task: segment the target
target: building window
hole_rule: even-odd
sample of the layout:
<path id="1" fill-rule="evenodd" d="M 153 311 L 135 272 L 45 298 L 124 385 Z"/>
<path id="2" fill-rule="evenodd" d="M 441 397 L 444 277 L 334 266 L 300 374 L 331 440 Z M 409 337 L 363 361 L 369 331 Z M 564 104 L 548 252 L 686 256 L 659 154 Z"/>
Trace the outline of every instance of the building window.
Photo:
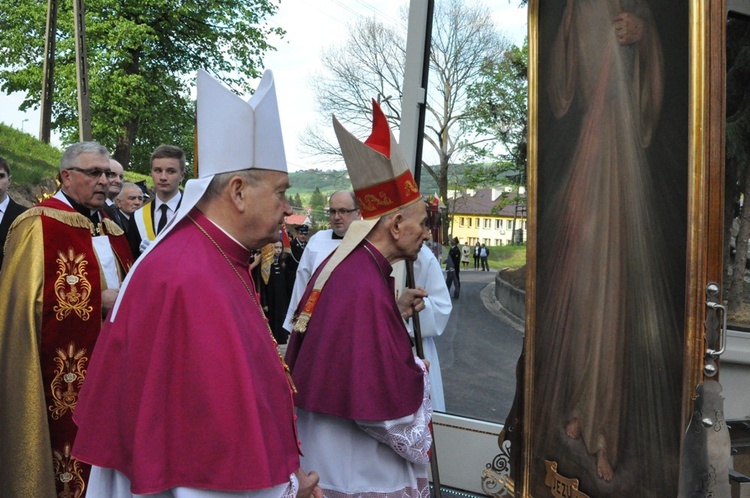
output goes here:
<path id="1" fill-rule="evenodd" d="M 502 244 L 501 240 L 499 239 L 495 239 L 495 246 L 501 246 Z"/>
<path id="2" fill-rule="evenodd" d="M 506 225 L 508 230 L 512 229 L 512 220 L 508 219 L 510 220 L 506 220 Z"/>
<path id="3" fill-rule="evenodd" d="M 496 229 L 502 229 L 502 220 L 498 219 L 497 221 L 496 219 Z"/>
<path id="4" fill-rule="evenodd" d="M 470 218 L 468 218 L 468 227 L 471 228 L 472 226 L 472 219 Z"/>
<path id="5" fill-rule="evenodd" d="M 484 228 L 489 229 L 491 228 L 491 219 L 484 219 Z"/>
<path id="6" fill-rule="evenodd" d="M 460 227 L 464 227 L 465 223 L 465 217 L 460 217 Z"/>
<path id="7" fill-rule="evenodd" d="M 478 229 L 480 226 L 480 218 L 476 217 L 478 218 L 475 218 L 475 225 Z"/>

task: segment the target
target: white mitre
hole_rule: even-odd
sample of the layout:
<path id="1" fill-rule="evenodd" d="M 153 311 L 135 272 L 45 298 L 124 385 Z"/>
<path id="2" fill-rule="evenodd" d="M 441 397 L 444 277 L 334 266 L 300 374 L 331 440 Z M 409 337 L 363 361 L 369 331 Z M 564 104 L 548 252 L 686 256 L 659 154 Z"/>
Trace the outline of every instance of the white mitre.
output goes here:
<path id="1" fill-rule="evenodd" d="M 194 167 L 198 177 L 187 181 L 180 206 L 175 215 L 138 259 L 123 283 L 110 320 L 115 318 L 121 298 L 133 273 L 138 265 L 159 242 L 187 215 L 203 196 L 215 175 L 250 169 L 261 169 L 287 172 L 287 168 L 273 75 L 270 70 L 266 70 L 254 94 L 247 102 L 203 70 L 199 70 L 197 76 L 197 147 Z"/>

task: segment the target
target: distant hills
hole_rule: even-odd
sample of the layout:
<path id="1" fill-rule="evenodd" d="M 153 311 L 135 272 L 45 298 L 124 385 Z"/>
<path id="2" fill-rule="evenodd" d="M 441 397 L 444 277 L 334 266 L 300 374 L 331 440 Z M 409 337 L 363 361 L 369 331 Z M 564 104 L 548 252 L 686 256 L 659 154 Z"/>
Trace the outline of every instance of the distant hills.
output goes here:
<path id="1" fill-rule="evenodd" d="M 303 198 L 309 197 L 317 187 L 322 193 L 326 197 L 332 193 L 339 190 L 347 190 L 352 188 L 347 170 L 328 170 L 310 169 L 308 170 L 298 171 L 289 173 L 290 182 L 292 186 L 286 193 L 290 197 L 298 194 Z M 434 194 L 437 190 L 437 185 L 433 178 L 427 173 L 423 173 L 420 182 L 420 190 L 424 195 Z"/>
<path id="2" fill-rule="evenodd" d="M 48 191 L 55 188 L 54 178 L 57 172 L 62 151 L 55 147 L 42 143 L 30 134 L 21 132 L 10 126 L 0 123 L 0 157 L 4 157 L 10 164 L 13 180 L 11 187 L 11 195 L 24 204 L 30 205 L 37 201 L 42 186 Z M 317 187 L 325 197 L 338 190 L 352 189 L 347 170 L 330 170 L 311 169 L 289 173 L 291 186 L 287 193 L 290 198 L 298 193 L 303 200 L 307 201 Z M 423 171 L 420 187 L 421 192 L 426 195 L 437 192 L 437 185 L 429 174 Z M 126 171 L 126 180 L 133 181 L 147 179 L 150 186 L 150 176 Z"/>

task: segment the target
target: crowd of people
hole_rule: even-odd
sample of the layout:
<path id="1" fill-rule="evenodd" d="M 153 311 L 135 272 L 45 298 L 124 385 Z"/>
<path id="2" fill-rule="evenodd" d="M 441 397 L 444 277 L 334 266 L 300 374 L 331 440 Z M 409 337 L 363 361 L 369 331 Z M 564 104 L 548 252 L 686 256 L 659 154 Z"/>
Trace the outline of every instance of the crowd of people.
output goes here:
<path id="1" fill-rule="evenodd" d="M 288 227 L 294 238 L 286 244 L 284 217 L 293 214 L 285 194 L 289 184 L 272 73 L 266 71 L 253 97 L 246 102 L 202 70 L 197 89 L 198 173 L 183 186 L 186 154 L 176 145 L 157 146 L 150 159 L 154 199 L 144 188 L 124 180 L 124 167 L 96 142 L 80 142 L 65 148 L 59 167 L 60 189 L 55 195 L 26 210 L 9 198 L 10 164 L 0 158 L 0 242 L 5 254 L 0 264 L 0 398 L 0 489 L 9 496 L 60 497 L 282 497 L 427 496 L 432 410 L 446 410 L 434 338 L 444 331 L 453 305 L 438 260 L 427 247 L 426 208 L 380 108 L 373 102 L 373 132 L 364 143 L 333 121 L 354 190 L 330 195 L 328 213 L 331 228 L 311 235 L 307 225 Z M 412 353 L 417 311 L 426 358 Z M 413 264 L 416 286 L 405 287 L 403 263 Z M 381 189 L 388 188 L 390 203 L 374 205 L 368 200 Z"/>

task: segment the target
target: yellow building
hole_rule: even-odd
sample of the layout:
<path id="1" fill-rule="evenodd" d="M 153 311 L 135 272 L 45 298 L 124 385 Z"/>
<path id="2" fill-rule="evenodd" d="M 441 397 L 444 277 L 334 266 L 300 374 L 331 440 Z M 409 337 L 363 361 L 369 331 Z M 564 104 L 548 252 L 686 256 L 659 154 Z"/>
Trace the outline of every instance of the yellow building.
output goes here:
<path id="1" fill-rule="evenodd" d="M 516 241 L 526 242 L 526 224 L 525 191 L 521 193 L 522 202 L 517 203 L 515 191 L 488 188 L 475 191 L 469 191 L 464 195 L 449 200 L 452 214 L 450 236 L 459 238 L 459 243 L 473 245 L 477 242 L 490 246 L 508 245 L 513 241 L 514 228 L 516 232 Z"/>

